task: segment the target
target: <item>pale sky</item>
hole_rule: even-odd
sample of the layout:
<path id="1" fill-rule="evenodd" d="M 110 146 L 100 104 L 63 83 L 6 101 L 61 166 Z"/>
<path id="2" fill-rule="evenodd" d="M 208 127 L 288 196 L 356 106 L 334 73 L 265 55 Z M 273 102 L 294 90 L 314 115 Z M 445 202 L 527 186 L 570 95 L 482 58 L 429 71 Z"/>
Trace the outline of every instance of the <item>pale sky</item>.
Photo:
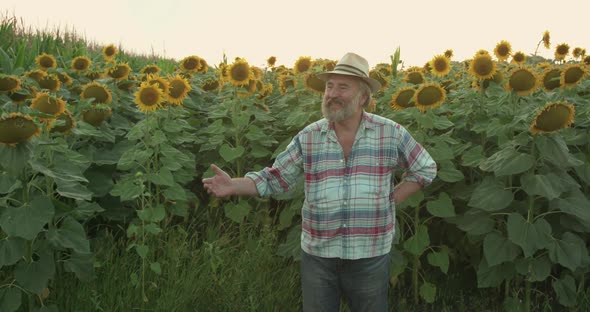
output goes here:
<path id="1" fill-rule="evenodd" d="M 26 27 L 34 29 L 49 29 L 74 30 L 80 35 L 101 45 L 113 43 L 130 52 L 150 54 L 152 50 L 157 54 L 178 60 L 190 55 L 202 57 L 211 65 L 218 64 L 225 53 L 230 62 L 236 57 L 243 57 L 252 65 L 264 67 L 269 56 L 277 56 L 277 63 L 292 67 L 299 56 L 337 60 L 347 52 L 355 52 L 367 58 L 371 66 L 381 62 L 387 62 L 397 47 L 401 48 L 401 58 L 407 66 L 422 66 L 434 56 L 452 48 L 454 52 L 453 60 L 459 61 L 471 58 L 478 49 L 485 49 L 493 53 L 496 43 L 504 39 L 511 43 L 513 51 L 521 51 L 528 55 L 533 53 L 545 30 L 551 33 L 551 51 L 540 45 L 540 56 L 552 57 L 555 45 L 562 43 L 570 44 L 570 52 L 576 47 L 586 48 L 590 53 L 590 36 L 588 32 L 590 0 L 495 0 L 489 1 L 465 0 L 423 1 L 367 0 L 360 1 L 338 0 L 299 0 L 295 1 L 267 0 L 157 0 L 54 0 L 50 1 L 28 0 L 0 0 L 0 16 L 22 18 Z"/>

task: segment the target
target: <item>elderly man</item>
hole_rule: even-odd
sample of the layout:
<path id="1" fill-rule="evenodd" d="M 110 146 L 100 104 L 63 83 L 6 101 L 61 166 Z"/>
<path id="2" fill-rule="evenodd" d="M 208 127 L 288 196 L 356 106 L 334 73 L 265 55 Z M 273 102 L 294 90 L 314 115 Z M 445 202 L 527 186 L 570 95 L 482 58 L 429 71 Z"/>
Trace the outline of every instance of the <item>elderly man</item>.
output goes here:
<path id="1" fill-rule="evenodd" d="M 219 197 L 235 195 L 267 196 L 287 191 L 303 177 L 305 182 L 305 200 L 302 208 L 301 263 L 301 276 L 304 311 L 339 311 L 341 296 L 345 297 L 352 311 L 387 311 L 390 253 L 394 232 L 395 206 L 431 182 L 436 174 L 436 165 L 430 155 L 402 126 L 391 120 L 365 112 L 364 108 L 370 103 L 372 94 L 381 88 L 379 82 L 369 77 L 369 65 L 365 59 L 355 53 L 347 53 L 332 70 L 318 75 L 326 84 L 322 107 L 324 118 L 307 126 L 295 136 L 284 152 L 277 157 L 273 165 L 258 172 L 249 172 L 242 178 L 232 178 L 212 163 L 214 177 L 203 179 L 204 186 L 209 193 Z M 405 171 L 400 182 L 393 181 L 396 169 Z"/>

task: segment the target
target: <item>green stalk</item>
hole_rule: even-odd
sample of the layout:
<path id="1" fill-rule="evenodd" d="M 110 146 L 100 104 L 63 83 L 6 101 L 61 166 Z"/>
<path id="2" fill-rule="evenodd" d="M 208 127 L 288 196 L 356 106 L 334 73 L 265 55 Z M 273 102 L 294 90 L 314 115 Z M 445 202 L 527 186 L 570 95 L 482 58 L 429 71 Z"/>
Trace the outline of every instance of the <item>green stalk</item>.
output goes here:
<path id="1" fill-rule="evenodd" d="M 419 295 L 418 278 L 419 260 L 419 256 L 414 254 L 413 259 L 412 278 L 413 290 L 414 304 L 418 305 L 419 301 Z M 419 224 L 419 218 L 420 204 L 416 206 L 414 213 L 414 228 L 417 234 L 417 228 Z"/>

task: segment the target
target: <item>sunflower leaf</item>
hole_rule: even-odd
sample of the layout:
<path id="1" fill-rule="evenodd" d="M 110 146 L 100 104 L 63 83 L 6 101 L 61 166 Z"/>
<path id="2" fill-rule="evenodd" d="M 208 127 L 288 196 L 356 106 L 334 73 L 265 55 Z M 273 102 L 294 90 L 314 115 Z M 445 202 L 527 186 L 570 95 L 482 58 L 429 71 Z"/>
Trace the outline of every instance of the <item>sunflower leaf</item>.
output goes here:
<path id="1" fill-rule="evenodd" d="M 477 186 L 473 192 L 468 204 L 469 206 L 491 212 L 501 210 L 509 206 L 514 197 L 511 191 L 505 189 L 503 184 L 492 177 L 488 176 Z"/>

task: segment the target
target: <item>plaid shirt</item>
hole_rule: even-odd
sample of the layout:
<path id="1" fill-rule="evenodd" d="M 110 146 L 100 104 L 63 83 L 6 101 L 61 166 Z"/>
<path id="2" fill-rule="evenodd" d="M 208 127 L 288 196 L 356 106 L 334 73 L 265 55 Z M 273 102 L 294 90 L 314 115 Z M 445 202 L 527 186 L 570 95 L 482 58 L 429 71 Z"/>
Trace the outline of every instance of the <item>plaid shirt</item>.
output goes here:
<path id="1" fill-rule="evenodd" d="M 379 256 L 390 252 L 394 233 L 395 207 L 393 199 L 394 179 L 395 170 L 404 170 L 403 180 L 417 182 L 425 186 L 431 183 L 436 174 L 436 164 L 426 150 L 400 125 L 388 119 L 365 112 L 348 159 L 345 159 L 332 124 L 325 119 L 320 120 L 308 126 L 295 136 L 284 152 L 279 155 L 271 168 L 266 168 L 258 172 L 250 172 L 245 175 L 254 181 L 260 195 L 264 196 L 289 191 L 303 176 L 305 180 L 305 199 L 302 209 L 302 225 L 301 248 L 309 254 L 321 257 L 335 257 L 345 259 L 355 259 Z"/>

